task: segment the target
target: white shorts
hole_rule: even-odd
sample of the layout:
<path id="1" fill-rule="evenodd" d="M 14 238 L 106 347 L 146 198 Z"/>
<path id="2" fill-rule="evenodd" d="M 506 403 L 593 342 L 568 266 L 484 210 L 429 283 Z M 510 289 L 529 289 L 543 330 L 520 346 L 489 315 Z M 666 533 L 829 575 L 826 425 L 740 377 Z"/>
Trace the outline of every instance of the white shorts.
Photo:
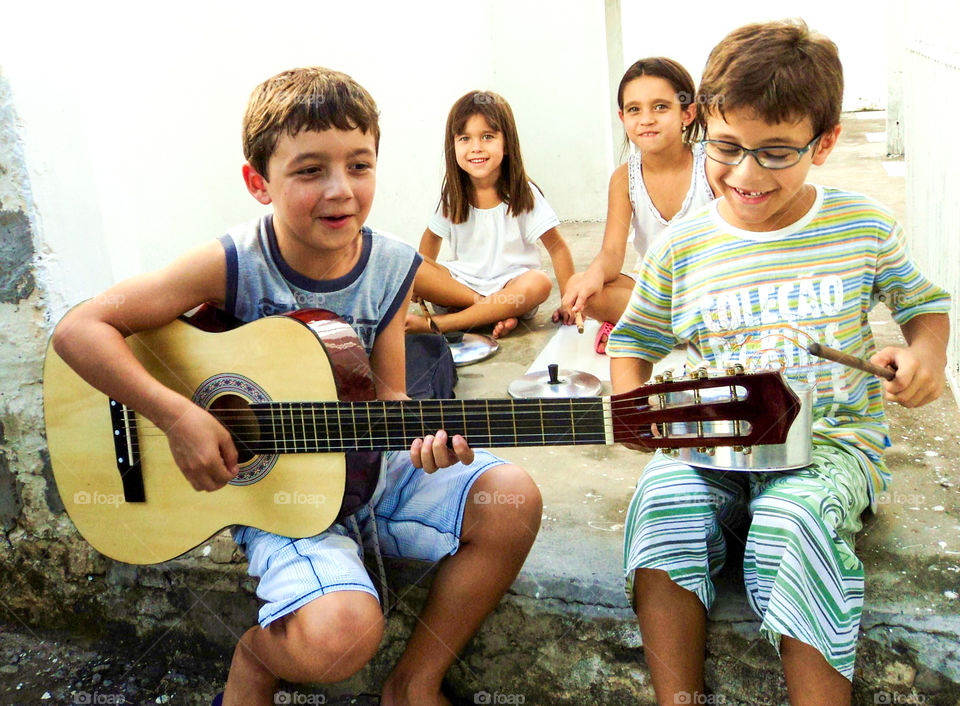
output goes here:
<path id="1" fill-rule="evenodd" d="M 463 516 L 470 489 L 477 478 L 488 469 L 507 462 L 482 449 L 475 449 L 475 461 L 469 467 L 458 463 L 429 475 L 411 464 L 408 451 L 384 452 L 382 461 L 381 481 L 372 500 L 381 550 L 384 555 L 436 562 L 458 550 Z M 263 627 L 330 592 L 356 590 L 378 595 L 364 566 L 362 549 L 344 524 L 335 524 L 321 534 L 301 539 L 293 539 L 250 527 L 236 526 L 232 535 L 248 558 L 248 574 L 259 578 L 257 594 L 264 603 L 259 612 L 259 623 Z M 354 515 L 365 540 L 373 534 L 369 507 L 364 507 Z"/>

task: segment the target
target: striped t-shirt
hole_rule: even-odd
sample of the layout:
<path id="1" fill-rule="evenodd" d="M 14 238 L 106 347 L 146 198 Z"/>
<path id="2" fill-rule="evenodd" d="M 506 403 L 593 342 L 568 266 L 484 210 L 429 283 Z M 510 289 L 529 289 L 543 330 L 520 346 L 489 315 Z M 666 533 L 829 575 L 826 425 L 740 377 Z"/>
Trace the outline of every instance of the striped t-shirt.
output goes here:
<path id="1" fill-rule="evenodd" d="M 786 376 L 815 386 L 813 413 L 814 443 L 834 443 L 854 448 L 865 454 L 875 495 L 885 489 L 890 478 L 882 456 L 887 440 L 880 379 L 865 373 L 809 355 L 805 347 L 812 340 L 865 359 L 876 351 L 867 315 L 877 301 L 885 302 L 900 326 L 917 315 L 949 311 L 949 294 L 925 278 L 908 255 L 903 230 L 888 210 L 860 194 L 817 186 L 815 204 L 801 219 L 784 229 L 771 232 L 749 232 L 731 227 L 717 212 L 717 201 L 664 231 L 645 255 L 628 308 L 610 335 L 606 351 L 613 357 L 638 357 L 655 363 L 679 344 L 687 344 L 689 365 L 724 368 L 737 362 L 749 369 L 785 367 Z"/>

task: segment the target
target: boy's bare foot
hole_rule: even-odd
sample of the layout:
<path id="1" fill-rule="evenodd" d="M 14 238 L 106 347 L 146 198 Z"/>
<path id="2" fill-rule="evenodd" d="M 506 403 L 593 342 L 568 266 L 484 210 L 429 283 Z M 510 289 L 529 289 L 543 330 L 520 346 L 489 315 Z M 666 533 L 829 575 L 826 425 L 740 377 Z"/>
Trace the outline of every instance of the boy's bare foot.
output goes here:
<path id="1" fill-rule="evenodd" d="M 494 338 L 499 338 L 504 337 L 510 333 L 518 324 L 518 319 L 514 317 L 510 317 L 500 321 L 494 326 L 492 334 Z"/>

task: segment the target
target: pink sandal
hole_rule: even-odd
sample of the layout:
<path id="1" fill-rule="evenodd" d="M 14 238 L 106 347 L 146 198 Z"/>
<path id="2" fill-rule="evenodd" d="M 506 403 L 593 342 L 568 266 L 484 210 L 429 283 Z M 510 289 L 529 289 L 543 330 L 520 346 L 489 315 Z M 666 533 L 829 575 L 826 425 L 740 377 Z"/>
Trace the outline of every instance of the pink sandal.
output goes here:
<path id="1" fill-rule="evenodd" d="M 614 328 L 614 324 L 605 320 L 601 325 L 597 333 L 595 340 L 595 351 L 601 355 L 605 354 L 605 348 L 609 335 Z"/>

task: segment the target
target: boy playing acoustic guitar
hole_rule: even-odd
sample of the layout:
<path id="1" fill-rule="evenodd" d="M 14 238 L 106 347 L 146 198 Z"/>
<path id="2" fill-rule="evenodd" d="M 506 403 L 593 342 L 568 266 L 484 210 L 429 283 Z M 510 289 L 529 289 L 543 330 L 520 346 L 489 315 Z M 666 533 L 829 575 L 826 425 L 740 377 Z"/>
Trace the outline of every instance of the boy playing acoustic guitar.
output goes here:
<path id="1" fill-rule="evenodd" d="M 924 277 L 907 254 L 903 231 L 889 211 L 861 195 L 806 183 L 811 165 L 822 165 L 838 141 L 843 81 L 836 45 L 798 21 L 745 26 L 729 34 L 710 54 L 697 96 L 706 128 L 707 173 L 721 199 L 664 232 L 646 253 L 629 305 L 608 340 L 614 392 L 633 389 L 650 378 L 652 364 L 679 343 L 686 344 L 691 364 L 712 366 L 783 367 L 787 376 L 814 386 L 812 465 L 799 470 L 779 473 L 734 473 L 696 468 L 658 453 L 644 470 L 628 513 L 624 556 L 628 593 L 638 617 L 646 658 L 659 704 L 703 703 L 706 615 L 716 594 L 711 578 L 726 561 L 723 527 L 744 516 L 751 517 L 742 564 L 749 603 L 761 619 L 761 633 L 780 651 L 791 704 L 849 704 L 865 576 L 853 546 L 862 513 L 891 480 L 882 458 L 887 439 L 882 398 L 913 408 L 934 400 L 944 389 L 949 295 Z M 814 360 L 804 348 L 812 340 L 897 370 L 887 383 L 853 368 Z M 908 344 L 876 351 L 867 315 L 878 299 L 887 303 Z"/>
<path id="2" fill-rule="evenodd" d="M 364 226 L 373 201 L 379 136 L 377 107 L 368 93 L 347 75 L 319 67 L 285 71 L 259 85 L 252 93 L 243 122 L 244 180 L 249 193 L 273 212 L 189 252 L 161 270 L 129 279 L 71 311 L 54 331 L 54 348 L 90 384 L 140 413 L 166 433 L 175 461 L 196 491 L 217 491 L 238 474 L 237 451 L 227 431 L 210 413 L 152 378 L 123 342 L 126 335 L 164 325 L 202 303 L 213 302 L 244 322 L 302 307 L 332 310 L 352 326 L 367 351 L 379 399 L 405 399 L 404 318 L 419 257 L 413 248 Z M 409 452 L 384 452 L 379 482 L 370 504 L 354 515 L 363 533 L 378 531 L 386 553 L 440 562 L 425 608 L 405 649 L 383 687 L 382 704 L 449 705 L 440 688 L 446 670 L 515 578 L 537 534 L 541 516 L 540 491 L 523 470 L 442 431 L 413 442 Z M 364 568 L 358 546 L 344 525 L 336 524 L 320 535 L 296 540 L 249 527 L 234 527 L 233 535 L 248 557 L 250 574 L 259 578 L 257 593 L 264 601 L 257 626 L 244 633 L 236 647 L 223 698 L 223 704 L 272 704 L 277 681 L 321 683 L 344 680 L 365 665 L 377 651 L 384 621 L 373 584 Z M 495 492 L 523 497 L 524 503 L 506 504 L 483 502 Z"/>

